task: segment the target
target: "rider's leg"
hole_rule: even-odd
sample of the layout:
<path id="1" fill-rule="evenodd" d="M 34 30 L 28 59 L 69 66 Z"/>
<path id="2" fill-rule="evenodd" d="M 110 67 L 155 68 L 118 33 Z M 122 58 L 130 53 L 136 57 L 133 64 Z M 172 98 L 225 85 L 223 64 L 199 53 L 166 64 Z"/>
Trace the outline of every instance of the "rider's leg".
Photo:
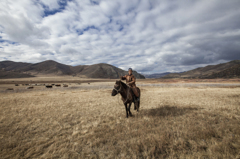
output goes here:
<path id="1" fill-rule="evenodd" d="M 134 106 L 134 110 L 136 110 L 136 103 L 134 103 L 138 100 L 136 100 L 137 96 L 136 98 L 133 88 L 131 88 L 132 95 Z"/>
<path id="2" fill-rule="evenodd" d="M 139 102 L 139 94 L 136 87 L 137 86 L 133 87 L 132 88 L 135 98 L 136 103 L 138 100 Z"/>

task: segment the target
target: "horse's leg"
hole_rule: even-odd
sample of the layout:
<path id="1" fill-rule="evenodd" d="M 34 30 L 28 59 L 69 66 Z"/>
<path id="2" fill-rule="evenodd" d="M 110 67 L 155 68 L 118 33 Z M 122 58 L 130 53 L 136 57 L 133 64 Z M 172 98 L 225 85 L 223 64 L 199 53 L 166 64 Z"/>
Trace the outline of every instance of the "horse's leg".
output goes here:
<path id="1" fill-rule="evenodd" d="M 141 92 L 139 88 L 138 87 L 139 95 L 139 99 L 137 107 L 137 111 L 139 111 L 140 106 L 140 102 Z"/>
<path id="2" fill-rule="evenodd" d="M 134 110 L 137 110 L 138 108 L 138 101 L 134 102 Z"/>
<path id="3" fill-rule="evenodd" d="M 140 103 L 140 99 L 137 103 L 137 111 L 139 111 Z"/>
<path id="4" fill-rule="evenodd" d="M 129 115 L 132 116 L 132 114 L 130 110 L 131 106 L 132 103 L 129 103 L 128 112 L 129 110 Z"/>
<path id="5" fill-rule="evenodd" d="M 126 112 L 126 116 L 128 119 L 128 111 L 127 104 L 125 104 Z"/>
<path id="6" fill-rule="evenodd" d="M 135 100 L 134 105 L 134 110 L 136 110 L 137 109 L 136 104 L 137 106 L 137 102 Z"/>

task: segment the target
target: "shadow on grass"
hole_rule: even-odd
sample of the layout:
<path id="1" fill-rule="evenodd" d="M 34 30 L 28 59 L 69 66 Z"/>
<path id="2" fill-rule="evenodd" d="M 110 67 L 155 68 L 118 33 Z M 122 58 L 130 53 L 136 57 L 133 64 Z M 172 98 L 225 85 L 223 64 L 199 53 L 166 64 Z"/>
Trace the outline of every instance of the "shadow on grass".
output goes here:
<path id="1" fill-rule="evenodd" d="M 185 107 L 180 107 L 165 105 L 167 106 L 164 106 L 156 108 L 148 109 L 144 109 L 140 110 L 142 114 L 146 115 L 147 116 L 157 117 L 157 116 L 161 117 L 172 116 L 180 116 L 195 110 L 199 110 L 197 108 Z"/>

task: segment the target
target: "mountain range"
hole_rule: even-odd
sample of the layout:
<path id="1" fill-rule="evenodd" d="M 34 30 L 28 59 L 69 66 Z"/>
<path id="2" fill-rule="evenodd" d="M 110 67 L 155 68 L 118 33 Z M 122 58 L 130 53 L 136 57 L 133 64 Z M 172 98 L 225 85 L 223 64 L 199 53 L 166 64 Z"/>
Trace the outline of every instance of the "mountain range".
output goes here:
<path id="1" fill-rule="evenodd" d="M 171 73 L 172 72 L 163 72 L 165 73 L 161 73 L 147 74 L 142 74 L 146 77 L 144 78 L 160 78 Z"/>
<path id="2" fill-rule="evenodd" d="M 115 79 L 120 78 L 120 76 L 126 75 L 127 73 L 128 72 L 121 69 L 111 65 L 103 63 L 91 65 L 84 65 L 72 66 L 59 63 L 55 61 L 49 60 L 35 64 L 19 62 L 8 61 L 4 61 L 0 62 L 0 78 L 14 78 L 29 77 L 46 75 L 53 76 L 63 76 L 68 75 L 86 78 L 104 78 Z M 139 79 L 144 79 L 145 77 L 135 71 L 133 71 L 134 76 Z"/>
<path id="3" fill-rule="evenodd" d="M 230 62 L 214 65 L 209 65 L 205 67 L 202 67 L 198 68 L 188 71 L 181 73 L 171 73 L 162 77 L 163 78 L 227 78 L 240 77 L 240 60 L 239 60 L 230 61 Z"/>
<path id="4" fill-rule="evenodd" d="M 98 78 L 117 79 L 121 76 L 126 75 L 128 72 L 121 69 L 111 65 L 103 63 L 90 65 L 84 65 L 72 66 L 59 63 L 51 60 L 47 60 L 42 62 L 33 64 L 31 63 L 16 62 L 10 61 L 4 61 L 0 62 L 0 78 L 21 78 L 39 76 L 73 76 L 85 78 Z M 150 78 L 231 78 L 240 77 L 240 60 L 235 60 L 230 62 L 214 65 L 210 65 L 203 67 L 197 68 L 189 71 L 178 73 L 172 73 L 168 72 L 164 73 L 146 74 L 144 75 L 140 74 L 135 71 L 133 71 L 134 76 L 139 79 Z"/>

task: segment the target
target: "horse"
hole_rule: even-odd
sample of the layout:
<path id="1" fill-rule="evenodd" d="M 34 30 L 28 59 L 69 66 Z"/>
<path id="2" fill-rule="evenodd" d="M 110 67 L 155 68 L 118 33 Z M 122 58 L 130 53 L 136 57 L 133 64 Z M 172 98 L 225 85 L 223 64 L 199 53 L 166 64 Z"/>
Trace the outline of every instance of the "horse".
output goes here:
<path id="1" fill-rule="evenodd" d="M 128 115 L 132 116 L 132 114 L 130 110 L 132 102 L 133 102 L 135 103 L 134 104 L 134 110 L 135 110 L 139 111 L 140 103 L 140 89 L 137 87 L 139 95 L 139 101 L 137 101 L 134 102 L 134 98 L 134 94 L 131 88 L 120 80 L 117 80 L 114 86 L 114 89 L 112 90 L 112 94 L 110 95 L 115 96 L 119 93 L 121 94 L 123 103 L 125 105 L 126 111 L 126 116 L 128 119 Z"/>

